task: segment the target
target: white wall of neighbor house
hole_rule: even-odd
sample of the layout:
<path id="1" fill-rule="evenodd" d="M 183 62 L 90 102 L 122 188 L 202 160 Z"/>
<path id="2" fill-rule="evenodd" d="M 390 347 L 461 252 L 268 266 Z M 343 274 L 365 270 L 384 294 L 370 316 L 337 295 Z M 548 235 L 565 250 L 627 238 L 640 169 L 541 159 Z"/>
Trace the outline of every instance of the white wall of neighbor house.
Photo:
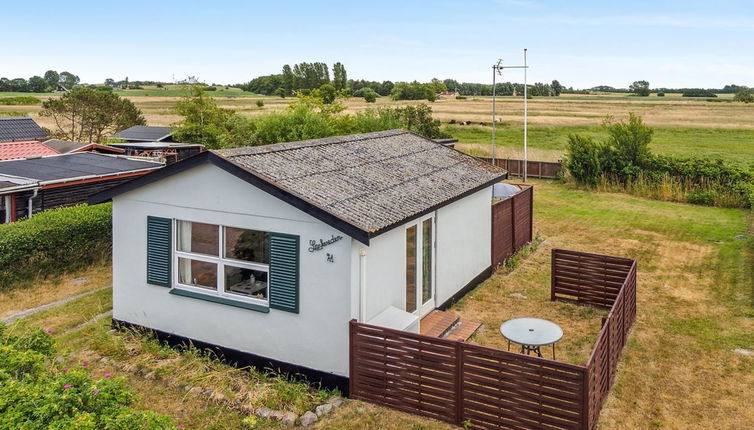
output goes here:
<path id="1" fill-rule="evenodd" d="M 491 265 L 491 210 L 492 186 L 475 193 L 441 208 L 434 212 L 436 235 L 435 262 L 435 305 L 439 306 L 471 281 Z M 359 281 L 358 261 L 360 249 L 366 250 L 366 314 L 362 321 L 367 322 L 391 305 L 405 310 L 406 306 L 406 227 L 421 222 L 414 220 L 371 239 L 368 247 L 353 239 L 352 244 L 352 316 L 357 319 L 359 315 L 358 301 Z"/>
<path id="2" fill-rule="evenodd" d="M 436 230 L 436 301 L 438 306 L 447 300 L 491 265 L 491 214 L 492 188 L 491 186 L 441 208 L 437 211 Z"/>
<path id="3" fill-rule="evenodd" d="M 202 165 L 115 197 L 113 208 L 113 302 L 114 318 L 190 338 L 290 363 L 345 376 L 348 371 L 348 326 L 352 305 L 350 294 L 352 257 L 352 242 L 351 238 L 303 212 L 212 165 Z M 146 229 L 148 216 L 154 216 L 300 235 L 300 312 L 296 314 L 273 309 L 266 313 L 170 294 L 168 288 L 146 284 Z M 333 234 L 344 238 L 320 251 L 309 252 L 309 240 L 329 239 Z M 334 262 L 327 262 L 326 253 L 334 254 Z"/>

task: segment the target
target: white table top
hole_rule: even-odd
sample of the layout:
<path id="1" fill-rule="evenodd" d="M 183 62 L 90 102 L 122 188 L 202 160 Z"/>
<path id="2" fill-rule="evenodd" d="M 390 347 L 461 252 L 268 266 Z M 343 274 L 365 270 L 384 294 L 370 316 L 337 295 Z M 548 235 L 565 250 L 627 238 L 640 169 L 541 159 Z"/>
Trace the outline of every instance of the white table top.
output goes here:
<path id="1" fill-rule="evenodd" d="M 547 320 L 536 318 L 516 318 L 504 322 L 500 328 L 501 334 L 507 339 L 518 344 L 533 346 L 543 346 L 552 344 L 558 342 L 563 336 L 563 330 L 556 324 Z"/>

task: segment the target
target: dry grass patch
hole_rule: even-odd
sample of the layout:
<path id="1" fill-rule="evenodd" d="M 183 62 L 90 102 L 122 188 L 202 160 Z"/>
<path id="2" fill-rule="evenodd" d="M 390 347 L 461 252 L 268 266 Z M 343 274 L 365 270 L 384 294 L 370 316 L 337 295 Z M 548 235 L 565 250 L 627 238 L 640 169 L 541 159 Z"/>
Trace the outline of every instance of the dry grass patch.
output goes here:
<path id="1" fill-rule="evenodd" d="M 112 270 L 109 264 L 93 266 L 82 271 L 36 282 L 31 286 L 8 291 L 0 292 L 0 320 L 7 317 L 20 312 L 102 287 L 112 285 Z"/>

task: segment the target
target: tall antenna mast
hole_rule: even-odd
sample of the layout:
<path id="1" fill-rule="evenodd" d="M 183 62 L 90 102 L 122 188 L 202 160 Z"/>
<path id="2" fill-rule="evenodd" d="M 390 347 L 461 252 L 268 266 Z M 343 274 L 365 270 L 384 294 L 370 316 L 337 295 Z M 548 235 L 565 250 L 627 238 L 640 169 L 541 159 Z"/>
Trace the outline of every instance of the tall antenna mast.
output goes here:
<path id="1" fill-rule="evenodd" d="M 496 166 L 496 146 L 495 142 L 496 128 L 496 75 L 502 75 L 502 70 L 510 68 L 523 68 L 524 70 L 528 67 L 524 64 L 523 66 L 501 66 L 502 60 L 498 59 L 497 63 L 492 66 L 493 71 L 492 106 L 492 133 L 491 144 L 492 164 Z M 526 84 L 525 86 L 525 94 L 526 92 Z M 526 101 L 526 93 L 524 99 Z M 525 75 L 525 81 L 526 79 L 526 73 Z M 525 105 L 525 111 L 526 109 L 526 103 Z"/>
<path id="2" fill-rule="evenodd" d="M 527 73 L 527 48 L 524 48 L 524 150 L 523 177 L 523 181 L 525 184 L 527 180 L 528 160 L 528 156 L 527 152 L 528 146 L 528 131 L 527 127 L 528 123 L 528 96 Z"/>

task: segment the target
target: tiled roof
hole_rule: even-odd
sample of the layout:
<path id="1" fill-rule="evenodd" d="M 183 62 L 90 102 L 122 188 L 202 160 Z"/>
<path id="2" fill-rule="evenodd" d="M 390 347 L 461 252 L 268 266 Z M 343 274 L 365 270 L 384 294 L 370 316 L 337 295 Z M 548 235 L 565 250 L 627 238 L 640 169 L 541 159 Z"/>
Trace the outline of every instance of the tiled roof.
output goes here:
<path id="1" fill-rule="evenodd" d="M 23 158 L 58 154 L 58 152 L 47 146 L 37 141 L 26 141 L 24 142 L 0 142 L 0 160 L 22 159 Z"/>
<path id="2" fill-rule="evenodd" d="M 8 118 L 0 118 L 0 142 L 19 141 L 42 140 L 48 136 L 41 127 L 30 117 L 10 117 Z"/>
<path id="3" fill-rule="evenodd" d="M 287 143 L 212 151 L 276 187 L 301 199 L 366 232 L 374 233 L 391 227 L 504 178 L 506 171 L 425 138 L 400 130 L 380 132 Z"/>
<path id="4" fill-rule="evenodd" d="M 113 135 L 112 138 L 122 139 L 129 141 L 138 141 L 151 142 L 164 140 L 172 135 L 172 131 L 171 127 L 157 126 L 132 126 Z"/>

